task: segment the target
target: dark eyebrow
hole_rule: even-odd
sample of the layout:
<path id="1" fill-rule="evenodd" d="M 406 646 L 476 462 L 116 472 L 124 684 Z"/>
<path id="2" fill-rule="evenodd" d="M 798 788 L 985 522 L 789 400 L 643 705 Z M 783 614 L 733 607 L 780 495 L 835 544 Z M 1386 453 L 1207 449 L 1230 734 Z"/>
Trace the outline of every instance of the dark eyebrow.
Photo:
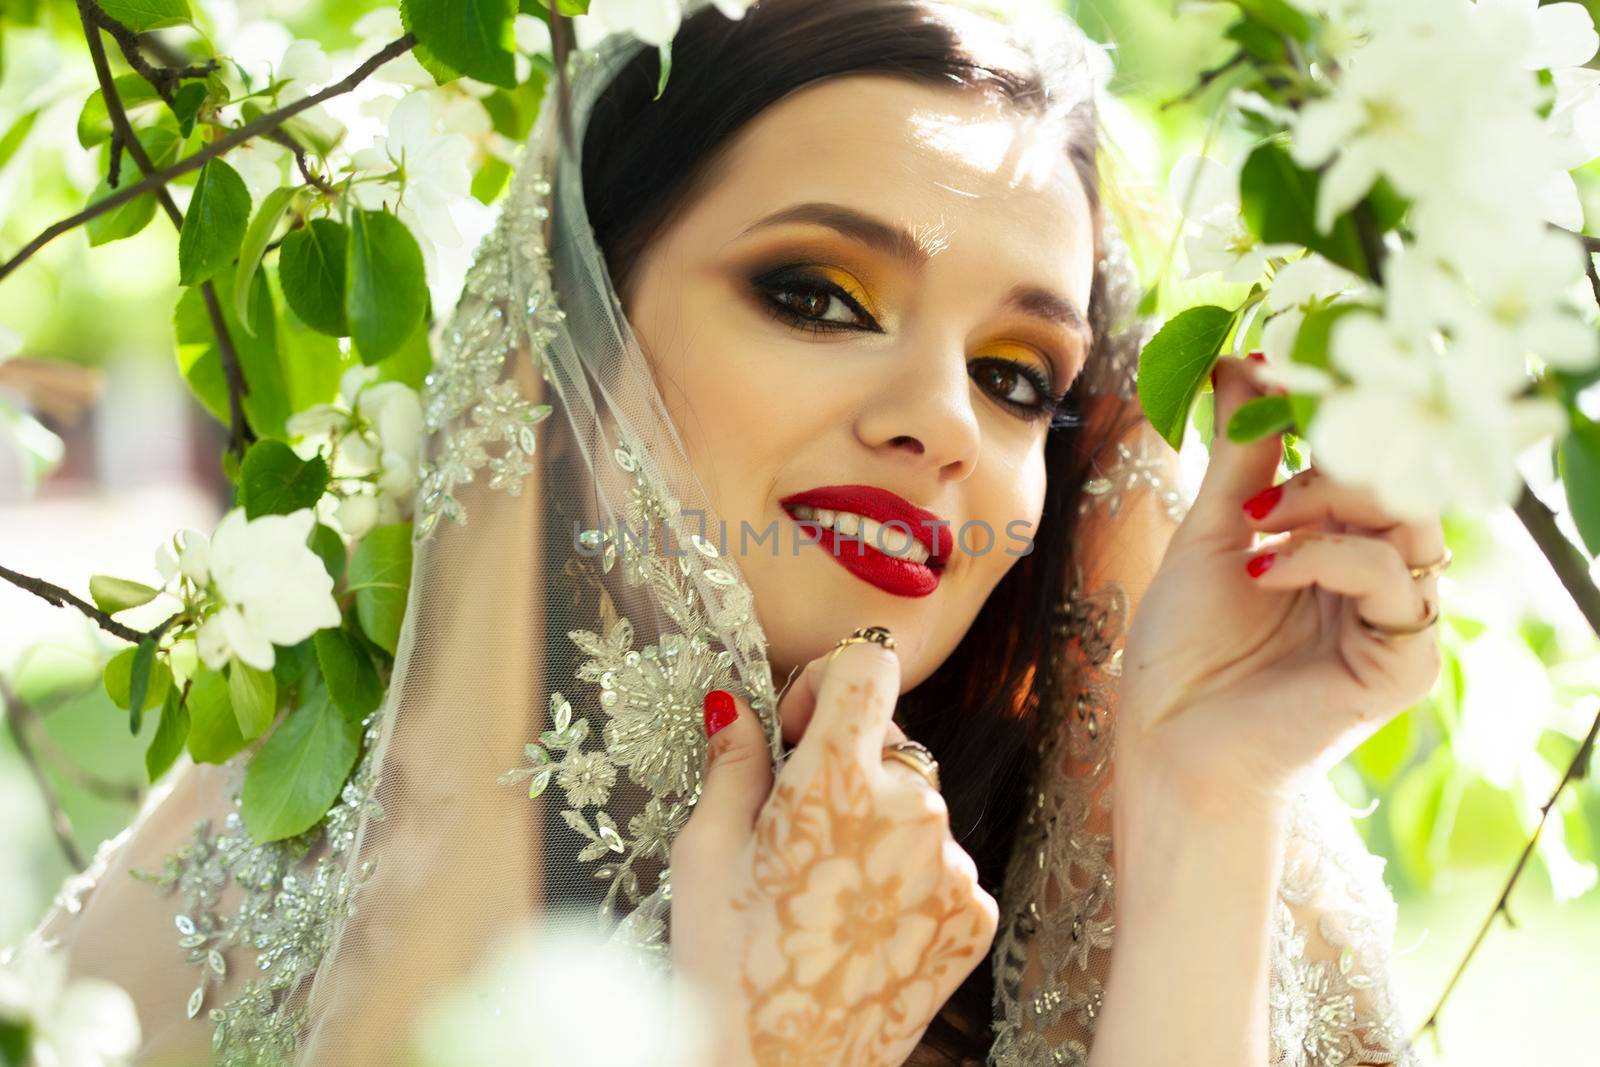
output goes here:
<path id="1" fill-rule="evenodd" d="M 780 224 L 802 222 L 825 226 L 904 262 L 914 270 L 920 270 L 930 255 L 908 231 L 846 206 L 825 202 L 806 202 L 772 213 L 747 227 L 737 236 L 741 238 L 756 230 Z M 1024 284 L 1016 286 L 1008 295 L 1004 305 L 1007 309 L 1063 327 L 1079 336 L 1086 346 L 1092 344 L 1092 331 L 1078 305 L 1070 298 L 1039 287 Z"/>

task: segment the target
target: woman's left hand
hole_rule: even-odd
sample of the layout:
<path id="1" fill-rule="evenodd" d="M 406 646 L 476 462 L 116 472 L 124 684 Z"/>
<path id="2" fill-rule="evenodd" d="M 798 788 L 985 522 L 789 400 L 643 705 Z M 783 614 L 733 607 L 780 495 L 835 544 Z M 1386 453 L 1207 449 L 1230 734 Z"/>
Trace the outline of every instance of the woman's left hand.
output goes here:
<path id="1" fill-rule="evenodd" d="M 1441 666 L 1436 627 L 1392 638 L 1369 630 L 1361 620 L 1392 629 L 1415 626 L 1438 600 L 1436 573 L 1414 578 L 1410 570 L 1439 562 L 1446 550 L 1438 517 L 1403 522 L 1380 506 L 1371 492 L 1336 481 L 1313 466 L 1272 488 L 1282 448 L 1281 434 L 1243 445 L 1227 439 L 1224 427 L 1241 404 L 1266 392 L 1256 381 L 1253 362 L 1223 358 L 1216 367 L 1216 437 L 1203 483 L 1141 601 L 1125 645 L 1119 707 L 1117 784 L 1137 790 L 1155 780 L 1186 809 L 1233 812 L 1241 805 L 1281 812 L 1303 769 L 1330 766 L 1429 690 Z M 1281 540 L 1256 547 L 1256 533 L 1287 533 Z"/>

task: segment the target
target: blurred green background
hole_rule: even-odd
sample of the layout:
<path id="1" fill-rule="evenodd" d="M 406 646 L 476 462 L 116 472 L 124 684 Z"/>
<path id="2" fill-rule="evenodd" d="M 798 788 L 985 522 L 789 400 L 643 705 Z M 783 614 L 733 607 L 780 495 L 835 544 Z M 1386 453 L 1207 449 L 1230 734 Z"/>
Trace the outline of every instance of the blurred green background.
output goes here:
<path id="1" fill-rule="evenodd" d="M 1426 1017 L 1499 895 L 1552 792 L 1600 708 L 1600 647 L 1512 515 L 1449 521 L 1456 564 L 1444 580 L 1446 668 L 1430 699 L 1396 719 L 1333 773 L 1369 847 L 1382 858 L 1401 911 L 1394 966 L 1403 1008 L 1413 1029 Z M 85 371 L 40 392 L 54 399 L 34 412 L 64 443 L 61 462 L 41 485 L 29 487 L 15 465 L 0 464 L 0 563 L 85 593 L 91 572 L 148 579 L 155 547 L 181 525 L 208 530 L 224 508 L 227 484 L 217 468 L 223 433 L 189 395 L 175 368 L 172 311 L 178 292 L 175 230 L 153 224 L 135 237 L 91 250 L 81 232 L 62 237 L 0 285 L 0 331 L 24 357 Z M 1587 773 L 1568 785 L 1508 903 L 1515 929 L 1498 919 L 1443 1011 L 1439 1039 L 1421 1045 L 1428 1061 L 1457 1066 L 1594 1061 L 1592 1021 L 1600 992 L 1600 892 L 1595 888 L 1600 789 Z M 142 755 L 157 717 L 134 739 L 98 684 L 99 665 L 121 647 L 77 615 L 0 584 L 0 677 L 41 715 L 17 723 L 70 821 L 70 836 L 84 856 L 128 823 L 144 788 Z M 1165 269 L 1174 220 L 1162 183 L 1177 156 L 1203 148 L 1229 159 L 1240 145 L 1211 122 L 1227 80 L 1187 104 L 1162 108 L 1229 54 L 1219 32 L 1230 16 L 1224 6 L 1168 0 L 1087 0 L 1063 3 L 1097 39 L 1113 44 L 1123 110 L 1106 116 L 1118 159 L 1116 191 L 1147 278 Z M 73 6 L 63 0 L 0 0 L 7 4 L 0 67 L 0 138 L 32 108 L 47 107 L 0 169 L 0 256 L 10 255 L 47 223 L 78 210 L 99 176 L 99 154 L 78 147 L 71 126 L 94 81 Z M 71 867 L 51 828 L 37 783 L 9 731 L 0 734 L 0 945 L 31 928 Z M 276 59 L 290 38 L 314 38 L 331 52 L 358 43 L 352 24 L 376 3 L 323 0 L 200 0 L 220 39 Z M 1522 456 L 1523 475 L 1553 509 L 1563 511 L 1547 453 Z M 1162 286 L 1167 310 L 1208 293 L 1206 281 Z M 1594 221 L 1600 180 L 1588 172 L 1579 179 Z M 1193 439 L 1183 453 L 1193 469 L 1205 456 Z"/>

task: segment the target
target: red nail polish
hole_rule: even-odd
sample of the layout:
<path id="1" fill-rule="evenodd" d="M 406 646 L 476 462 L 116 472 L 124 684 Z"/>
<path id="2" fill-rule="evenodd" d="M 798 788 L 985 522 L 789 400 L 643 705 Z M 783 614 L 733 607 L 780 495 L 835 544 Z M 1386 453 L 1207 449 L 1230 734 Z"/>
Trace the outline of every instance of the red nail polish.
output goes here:
<path id="1" fill-rule="evenodd" d="M 1254 520 L 1259 521 L 1272 511 L 1279 501 L 1283 494 L 1283 486 L 1279 484 L 1268 488 L 1251 497 L 1242 504 L 1243 510 Z"/>
<path id="2" fill-rule="evenodd" d="M 1210 380 L 1213 391 L 1215 391 L 1217 387 L 1217 374 L 1219 365 L 1214 362 L 1210 372 Z"/>
<path id="3" fill-rule="evenodd" d="M 1247 563 L 1246 567 L 1247 571 L 1252 578 L 1258 578 L 1270 568 L 1276 557 L 1277 552 L 1268 552 L 1251 558 Z"/>
<path id="4" fill-rule="evenodd" d="M 705 731 L 708 738 L 712 736 L 733 722 L 737 716 L 737 709 L 732 694 L 722 689 L 712 689 L 705 694 L 703 705 Z"/>
<path id="5" fill-rule="evenodd" d="M 1258 363 L 1266 363 L 1266 358 L 1263 351 L 1255 351 L 1248 354 L 1248 359 Z"/>

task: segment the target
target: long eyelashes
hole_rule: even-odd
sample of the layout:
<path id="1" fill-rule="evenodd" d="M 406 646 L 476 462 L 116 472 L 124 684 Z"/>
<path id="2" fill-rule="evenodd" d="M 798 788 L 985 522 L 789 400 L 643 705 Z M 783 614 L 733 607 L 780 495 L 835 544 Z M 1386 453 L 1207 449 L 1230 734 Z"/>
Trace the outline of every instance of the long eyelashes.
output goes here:
<path id="1" fill-rule="evenodd" d="M 750 281 L 763 306 L 778 320 L 814 335 L 846 331 L 861 332 L 882 332 L 881 327 L 853 296 L 827 278 L 802 269 L 782 268 L 756 276 Z M 973 367 L 1017 375 L 1028 382 L 1041 399 L 1033 404 L 1016 401 L 986 388 L 996 400 L 1026 418 L 1033 420 L 1049 420 L 1051 429 L 1076 425 L 1079 418 L 1066 393 L 1051 394 L 1047 377 L 1034 366 L 1012 360 L 988 357 L 973 361 Z M 853 323 L 824 318 L 834 301 L 841 303 L 862 322 Z M 814 313 L 800 310 L 779 298 L 780 294 L 802 294 L 809 297 Z"/>

